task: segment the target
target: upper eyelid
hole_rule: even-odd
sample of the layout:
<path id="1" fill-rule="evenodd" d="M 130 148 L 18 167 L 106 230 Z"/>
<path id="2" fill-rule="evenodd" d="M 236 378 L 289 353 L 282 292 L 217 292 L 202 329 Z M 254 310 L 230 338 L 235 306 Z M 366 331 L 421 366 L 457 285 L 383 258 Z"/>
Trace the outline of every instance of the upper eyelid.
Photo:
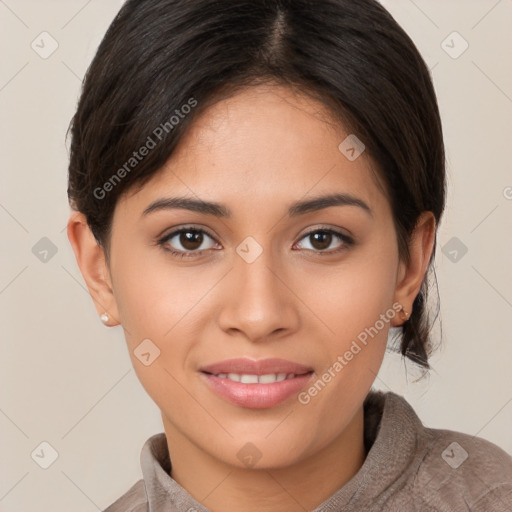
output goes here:
<path id="1" fill-rule="evenodd" d="M 212 234 L 206 229 L 201 227 L 191 226 L 184 226 L 171 231 L 167 234 L 159 237 L 159 241 L 168 240 L 183 232 L 191 231 L 195 231 L 199 232 L 204 233 L 217 242 L 216 237 Z"/>

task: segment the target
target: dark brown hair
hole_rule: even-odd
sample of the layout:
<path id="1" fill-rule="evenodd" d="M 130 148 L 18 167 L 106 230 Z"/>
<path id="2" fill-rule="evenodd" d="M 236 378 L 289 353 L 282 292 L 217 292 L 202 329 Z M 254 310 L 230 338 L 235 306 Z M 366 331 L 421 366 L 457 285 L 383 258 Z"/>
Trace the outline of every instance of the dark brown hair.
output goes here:
<path id="1" fill-rule="evenodd" d="M 374 161 L 390 202 L 397 234 L 400 257 L 408 262 L 408 241 L 421 212 L 432 211 L 438 224 L 445 204 L 445 157 L 441 123 L 435 93 L 428 68 L 412 41 L 386 10 L 375 0 L 128 0 L 108 29 L 86 74 L 77 109 L 70 125 L 71 137 L 68 194 L 71 206 L 86 216 L 89 227 L 108 258 L 113 213 L 120 195 L 139 188 L 156 175 L 171 155 L 191 122 L 212 104 L 252 85 L 269 82 L 287 85 L 323 103 L 335 119 L 365 144 L 367 153 Z M 430 350 L 430 319 L 426 306 L 428 283 L 426 278 L 414 303 L 412 315 L 403 327 L 399 351 L 427 369 Z"/>

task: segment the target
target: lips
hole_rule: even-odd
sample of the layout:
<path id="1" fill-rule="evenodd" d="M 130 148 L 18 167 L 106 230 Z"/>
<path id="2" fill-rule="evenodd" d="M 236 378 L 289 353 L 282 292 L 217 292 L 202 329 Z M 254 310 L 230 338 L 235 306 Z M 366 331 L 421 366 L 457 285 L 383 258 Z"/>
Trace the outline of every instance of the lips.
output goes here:
<path id="1" fill-rule="evenodd" d="M 234 405 L 247 408 L 260 409 L 273 407 L 283 402 L 296 394 L 309 383 L 314 373 L 312 368 L 304 365 L 281 359 L 267 359 L 258 361 L 244 358 L 223 361 L 202 367 L 200 371 L 210 390 L 220 397 Z"/>

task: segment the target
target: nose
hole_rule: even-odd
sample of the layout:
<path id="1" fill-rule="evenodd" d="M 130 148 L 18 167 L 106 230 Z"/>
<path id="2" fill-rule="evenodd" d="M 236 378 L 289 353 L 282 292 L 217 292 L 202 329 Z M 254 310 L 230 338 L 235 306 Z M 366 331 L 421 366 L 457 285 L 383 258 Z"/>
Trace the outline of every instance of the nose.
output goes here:
<path id="1" fill-rule="evenodd" d="M 290 271 L 285 270 L 285 264 L 278 265 L 272 259 L 271 250 L 264 250 L 255 261 L 249 263 L 236 253 L 234 257 L 234 266 L 223 283 L 220 311 L 218 318 L 218 322 L 222 330 L 231 335 L 242 334 L 250 341 L 257 342 L 284 336 L 296 331 L 299 327 L 300 323 L 299 307 L 300 301 L 293 292 L 290 283 Z"/>

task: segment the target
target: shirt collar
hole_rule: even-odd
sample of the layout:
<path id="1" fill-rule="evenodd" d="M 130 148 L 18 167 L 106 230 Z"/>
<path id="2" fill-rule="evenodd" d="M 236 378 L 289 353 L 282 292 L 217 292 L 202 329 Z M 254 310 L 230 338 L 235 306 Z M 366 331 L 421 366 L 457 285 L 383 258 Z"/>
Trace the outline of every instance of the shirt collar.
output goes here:
<path id="1" fill-rule="evenodd" d="M 391 392 L 385 393 L 371 390 L 365 401 L 365 438 L 369 443 L 373 438 L 373 443 L 361 468 L 350 480 L 312 512 L 339 511 L 341 506 L 345 512 L 363 510 L 364 504 L 372 503 L 398 480 L 406 471 L 411 464 L 421 464 L 421 457 L 416 457 L 421 440 L 419 434 L 424 427 L 414 411 L 404 398 Z"/>

